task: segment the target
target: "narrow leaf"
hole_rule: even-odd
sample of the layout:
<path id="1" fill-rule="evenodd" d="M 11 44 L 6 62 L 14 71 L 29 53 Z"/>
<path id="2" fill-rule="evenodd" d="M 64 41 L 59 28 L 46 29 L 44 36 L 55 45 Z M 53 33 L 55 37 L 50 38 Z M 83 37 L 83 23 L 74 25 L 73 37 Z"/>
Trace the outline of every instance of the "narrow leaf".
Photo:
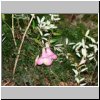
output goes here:
<path id="1" fill-rule="evenodd" d="M 78 52 L 75 54 L 79 57 L 81 57 L 80 53 Z"/>
<path id="2" fill-rule="evenodd" d="M 54 46 L 59 46 L 57 47 L 64 45 L 62 44 L 58 44 Z"/>
<path id="3" fill-rule="evenodd" d="M 66 38 L 66 46 L 68 43 L 68 38 Z"/>
<path id="4" fill-rule="evenodd" d="M 49 36 L 50 34 L 51 33 L 48 33 L 44 34 L 44 36 Z"/>
<path id="5" fill-rule="evenodd" d="M 86 37 L 92 41 L 90 42 L 96 43 L 95 39 L 89 36 Z"/>
<path id="6" fill-rule="evenodd" d="M 94 59 L 94 57 L 90 57 L 89 60 L 92 61 L 90 60 Z"/>
<path id="7" fill-rule="evenodd" d="M 46 41 L 48 40 L 44 37 L 41 38 Z"/>
<path id="8" fill-rule="evenodd" d="M 86 40 L 82 39 L 82 43 L 83 49 L 85 46 L 85 41 Z"/>
<path id="9" fill-rule="evenodd" d="M 33 19 L 32 26 L 34 30 L 35 27 L 35 21 Z"/>
<path id="10" fill-rule="evenodd" d="M 37 20 L 39 24 L 41 22 L 39 17 L 37 15 Z"/>
<path id="11" fill-rule="evenodd" d="M 41 36 L 43 36 L 43 34 L 40 28 L 38 27 L 37 27 L 39 31 Z"/>
<path id="12" fill-rule="evenodd" d="M 89 68 L 84 68 L 79 72 L 83 72 L 87 70 Z"/>
<path id="13" fill-rule="evenodd" d="M 86 57 L 92 57 L 94 54 L 92 52 L 91 54 Z"/>
<path id="14" fill-rule="evenodd" d="M 79 64 L 80 65 L 84 64 L 86 61 L 86 60 L 83 56 Z"/>
<path id="15" fill-rule="evenodd" d="M 86 48 L 82 48 L 82 54 L 86 59 L 87 53 L 87 52 Z"/>
<path id="16" fill-rule="evenodd" d="M 81 42 L 76 43 L 73 47 L 74 50 L 78 45 L 81 45 Z"/>
<path id="17" fill-rule="evenodd" d="M 51 38 L 50 43 L 53 43 L 57 41 L 57 39 L 52 39 Z"/>
<path id="18" fill-rule="evenodd" d="M 75 79 L 78 84 L 80 83 L 80 80 L 76 77 Z"/>
<path id="19" fill-rule="evenodd" d="M 70 43 L 67 45 L 74 45 L 76 43 Z"/>
<path id="20" fill-rule="evenodd" d="M 85 80 L 85 78 L 81 78 L 79 81 L 79 83 L 80 83 Z"/>
<path id="21" fill-rule="evenodd" d="M 85 86 L 87 84 L 85 83 L 81 84 L 79 85 L 81 86 Z"/>
<path id="22" fill-rule="evenodd" d="M 89 34 L 90 30 L 87 30 L 86 35 L 85 33 L 86 38 Z"/>
<path id="23" fill-rule="evenodd" d="M 62 52 L 63 52 L 60 48 L 56 48 L 57 51 Z"/>
<path id="24" fill-rule="evenodd" d="M 75 51 L 78 52 L 79 52 L 79 50 L 82 45 L 80 44 L 76 47 Z"/>
<path id="25" fill-rule="evenodd" d="M 78 71 L 74 69 L 72 69 L 77 77 L 78 74 Z"/>
<path id="26" fill-rule="evenodd" d="M 41 23 L 44 22 L 45 18 L 44 15 L 41 20 Z"/>

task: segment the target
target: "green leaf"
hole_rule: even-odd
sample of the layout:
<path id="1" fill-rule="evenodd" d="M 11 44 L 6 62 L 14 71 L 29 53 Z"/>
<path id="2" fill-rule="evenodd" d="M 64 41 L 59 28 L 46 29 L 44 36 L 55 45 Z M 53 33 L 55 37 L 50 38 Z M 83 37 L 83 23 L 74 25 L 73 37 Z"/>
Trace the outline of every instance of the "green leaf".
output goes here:
<path id="1" fill-rule="evenodd" d="M 2 20 L 5 21 L 5 15 L 3 14 L 1 14 Z"/>
<path id="2" fill-rule="evenodd" d="M 62 34 L 59 32 L 54 32 L 53 34 L 54 36 L 58 36 Z"/>
<path id="3" fill-rule="evenodd" d="M 38 39 L 34 38 L 35 43 L 39 44 L 42 48 L 43 47 L 41 43 Z"/>
<path id="4" fill-rule="evenodd" d="M 52 39 L 51 38 L 50 43 L 54 43 L 58 40 L 56 39 Z"/>
<path id="5" fill-rule="evenodd" d="M 32 25 L 33 29 L 34 29 L 36 25 L 35 26 L 35 21 L 33 19 Z"/>

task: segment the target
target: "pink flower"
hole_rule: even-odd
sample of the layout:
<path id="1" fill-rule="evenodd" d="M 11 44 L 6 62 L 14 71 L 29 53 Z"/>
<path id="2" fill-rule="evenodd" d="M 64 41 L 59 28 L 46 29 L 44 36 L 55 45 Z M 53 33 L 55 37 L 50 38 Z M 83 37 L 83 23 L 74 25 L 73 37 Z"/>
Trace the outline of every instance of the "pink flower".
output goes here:
<path id="1" fill-rule="evenodd" d="M 46 51 L 48 56 L 52 58 L 50 59 L 55 59 L 53 60 L 57 59 L 57 55 L 52 52 L 50 48 L 49 43 L 46 43 Z"/>
<path id="2" fill-rule="evenodd" d="M 39 55 L 36 57 L 35 62 L 35 66 L 38 65 L 46 64 L 44 65 L 48 66 L 51 65 L 53 61 L 53 60 L 57 59 L 57 55 L 54 54 L 51 50 L 48 43 L 46 43 L 46 50 L 44 47 L 42 50 L 42 54 L 40 58 Z"/>
<path id="3" fill-rule="evenodd" d="M 57 55 L 55 55 L 51 50 L 49 46 L 48 48 L 46 48 L 47 55 L 52 59 L 55 59 L 53 60 L 57 59 Z"/>
<path id="4" fill-rule="evenodd" d="M 39 59 L 39 55 L 38 55 L 35 60 L 35 66 L 38 65 L 44 64 L 43 63 L 43 59 L 41 59 L 41 56 Z"/>
<path id="5" fill-rule="evenodd" d="M 46 64 L 45 65 L 47 66 L 51 65 L 53 61 L 47 54 L 44 48 L 42 50 L 42 54 L 40 58 L 38 57 L 40 56 L 37 56 L 35 62 L 35 66 L 38 65 Z"/>
<path id="6" fill-rule="evenodd" d="M 47 66 L 51 65 L 53 61 L 52 59 L 48 57 L 49 58 L 44 58 L 43 61 L 43 63 Z"/>

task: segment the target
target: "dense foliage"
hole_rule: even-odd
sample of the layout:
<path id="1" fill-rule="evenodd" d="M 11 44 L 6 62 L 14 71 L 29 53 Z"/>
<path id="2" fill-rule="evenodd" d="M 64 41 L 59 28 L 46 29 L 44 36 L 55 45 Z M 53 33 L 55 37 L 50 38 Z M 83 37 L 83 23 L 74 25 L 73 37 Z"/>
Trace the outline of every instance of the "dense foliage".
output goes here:
<path id="1" fill-rule="evenodd" d="M 7 85 L 11 86 L 15 85 L 20 86 L 73 86 L 80 85 L 93 86 L 97 86 L 98 84 L 98 15 L 96 14 L 59 14 L 61 15 L 53 14 L 2 14 L 2 85 Z M 49 43 L 50 48 L 53 53 L 57 55 L 57 59 L 53 60 L 52 64 L 48 66 L 47 67 L 45 63 L 40 65 L 35 65 L 36 58 L 39 54 L 39 58 L 41 56 L 42 50 L 47 42 Z M 13 73 L 14 69 L 15 62 L 18 55 L 18 50 L 22 40 L 23 40 L 23 42 L 20 52 L 17 64 L 16 65 L 15 73 Z M 26 33 L 24 40 L 23 39 L 23 37 L 27 28 L 32 17 L 33 16 L 34 16 Z"/>

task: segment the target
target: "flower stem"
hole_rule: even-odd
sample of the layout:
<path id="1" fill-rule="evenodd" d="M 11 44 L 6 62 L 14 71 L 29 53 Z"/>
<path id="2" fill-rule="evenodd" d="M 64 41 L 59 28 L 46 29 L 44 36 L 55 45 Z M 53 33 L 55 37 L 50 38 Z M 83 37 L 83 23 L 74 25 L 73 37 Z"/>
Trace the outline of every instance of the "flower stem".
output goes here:
<path id="1" fill-rule="evenodd" d="M 15 60 L 13 71 L 13 76 L 15 73 L 15 72 L 17 65 L 20 54 L 23 43 L 27 32 L 29 28 L 34 17 L 35 16 L 32 16 L 29 23 L 28 24 L 28 25 L 24 33 L 19 47 L 18 50 L 17 56 Z"/>

